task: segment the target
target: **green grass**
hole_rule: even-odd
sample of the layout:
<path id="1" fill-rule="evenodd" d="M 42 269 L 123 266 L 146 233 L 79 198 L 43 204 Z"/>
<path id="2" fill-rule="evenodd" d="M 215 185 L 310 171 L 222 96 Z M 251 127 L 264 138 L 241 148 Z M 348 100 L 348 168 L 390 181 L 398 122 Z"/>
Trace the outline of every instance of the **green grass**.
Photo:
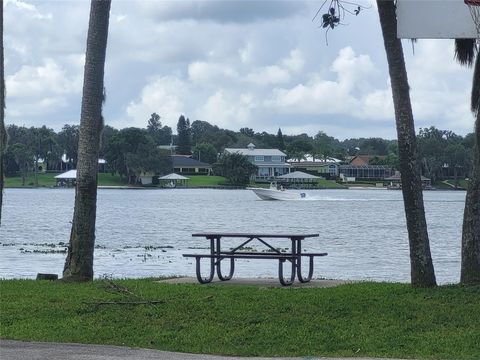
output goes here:
<path id="1" fill-rule="evenodd" d="M 22 186 L 22 180 L 20 176 L 10 177 L 5 178 L 5 188 L 12 187 L 35 187 L 35 182 L 34 173 L 28 175 L 25 182 L 25 186 Z M 55 186 L 56 182 L 54 176 L 58 175 L 58 173 L 38 173 L 38 187 L 51 187 Z"/>
<path id="2" fill-rule="evenodd" d="M 225 181 L 225 178 L 217 176 L 209 176 L 196 175 L 192 176 L 187 176 L 190 178 L 188 185 L 192 187 L 201 186 L 212 186 L 223 185 Z M 109 173 L 99 173 L 98 176 L 99 182 L 99 186 L 127 186 L 126 182 L 121 179 L 119 175 L 112 175 Z M 13 177 L 7 177 L 5 180 L 5 187 L 34 187 L 34 174 L 27 176 L 26 185 L 22 186 L 21 177 L 17 176 Z M 56 181 L 54 177 L 60 173 L 41 173 L 38 178 L 39 180 L 39 187 L 52 187 L 56 185 Z"/>
<path id="3" fill-rule="evenodd" d="M 318 185 L 321 187 L 328 189 L 343 189 L 347 188 L 347 187 L 332 180 L 320 179 L 318 181 Z"/>
<path id="4" fill-rule="evenodd" d="M 98 176 L 98 185 L 101 186 L 127 186 L 126 181 L 122 180 L 120 176 L 118 175 L 113 175 L 110 173 L 99 173 Z"/>
<path id="5" fill-rule="evenodd" d="M 480 287 L 449 286 L 432 289 L 414 289 L 405 284 L 362 283 L 329 288 L 273 288 L 238 286 L 169 285 L 157 283 L 149 279 L 116 281 L 117 287 L 105 281 L 76 284 L 57 282 L 18 280 L 0 282 L 0 338 L 30 341 L 49 341 L 108 344 L 186 352 L 249 356 L 362 356 L 434 359 L 480 359 Z M 159 305 L 96 305 L 91 303 L 106 301 L 136 301 L 141 300 L 161 300 Z"/>
<path id="6" fill-rule="evenodd" d="M 35 187 L 34 175 L 30 174 L 27 178 L 24 186 L 22 186 L 22 182 L 21 177 L 17 176 L 13 177 L 5 177 L 5 187 L 8 188 L 16 187 L 19 188 L 26 187 Z M 113 175 L 113 176 L 109 173 L 99 173 L 98 176 L 99 182 L 99 186 L 124 186 L 127 184 L 123 181 L 122 181 L 119 175 Z M 56 185 L 56 181 L 55 176 L 60 173 L 38 173 L 38 187 L 53 187 Z"/>
<path id="7" fill-rule="evenodd" d="M 455 181 L 456 180 L 451 179 L 450 180 L 446 180 L 440 183 L 435 184 L 435 187 L 445 189 L 454 189 Z M 467 181 L 464 179 L 460 179 L 458 182 L 458 189 L 467 189 L 468 187 L 468 181 Z"/>
<path id="8" fill-rule="evenodd" d="M 216 186 L 223 185 L 225 184 L 225 178 L 220 176 L 197 175 L 187 175 L 191 179 L 187 182 L 189 187 L 212 186 Z"/>

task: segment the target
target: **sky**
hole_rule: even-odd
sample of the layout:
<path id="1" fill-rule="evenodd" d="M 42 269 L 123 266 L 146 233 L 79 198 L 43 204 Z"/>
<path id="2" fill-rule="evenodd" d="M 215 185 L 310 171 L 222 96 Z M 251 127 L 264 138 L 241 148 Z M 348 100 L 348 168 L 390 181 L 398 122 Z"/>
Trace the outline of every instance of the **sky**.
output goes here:
<path id="1" fill-rule="evenodd" d="M 106 124 L 119 129 L 126 127 L 146 127 L 150 115 L 155 112 L 161 116 L 162 125 L 168 125 L 176 132 L 177 119 L 183 114 L 192 121 L 202 120 L 226 129 L 237 131 L 244 126 L 258 132 L 276 133 L 279 127 L 285 135 L 306 133 L 312 136 L 321 131 L 340 139 L 366 137 L 396 138 L 394 115 L 386 58 L 375 1 L 364 0 L 357 2 L 368 7 L 357 16 L 345 16 L 342 25 L 326 33 L 320 26 L 321 17 L 313 18 L 324 1 L 250 0 L 171 1 L 155 0 L 112 0 L 105 75 L 106 101 L 103 112 Z M 65 124 L 79 124 L 84 61 L 90 2 L 85 0 L 42 1 L 4 0 L 4 29 L 6 96 L 6 123 L 27 126 L 46 126 L 58 131 Z M 413 45 L 409 40 L 403 41 L 416 129 L 432 126 L 464 135 L 473 131 L 474 119 L 469 109 L 472 69 L 459 66 L 453 59 L 453 40 L 420 40 Z"/>

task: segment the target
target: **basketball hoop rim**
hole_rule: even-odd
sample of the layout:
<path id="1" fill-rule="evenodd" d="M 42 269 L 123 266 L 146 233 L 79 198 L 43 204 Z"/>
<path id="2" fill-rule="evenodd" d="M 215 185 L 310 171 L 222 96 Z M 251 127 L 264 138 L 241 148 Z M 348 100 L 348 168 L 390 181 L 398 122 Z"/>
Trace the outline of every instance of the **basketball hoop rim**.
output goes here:
<path id="1" fill-rule="evenodd" d="M 464 0 L 464 3 L 469 6 L 480 6 L 480 0 Z"/>

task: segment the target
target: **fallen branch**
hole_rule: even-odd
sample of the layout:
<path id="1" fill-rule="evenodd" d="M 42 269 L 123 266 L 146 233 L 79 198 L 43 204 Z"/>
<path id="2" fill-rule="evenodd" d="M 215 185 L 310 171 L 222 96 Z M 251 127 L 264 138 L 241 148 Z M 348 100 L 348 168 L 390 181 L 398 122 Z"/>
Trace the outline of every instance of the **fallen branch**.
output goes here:
<path id="1" fill-rule="evenodd" d="M 114 301 L 94 302 L 83 302 L 84 304 L 96 306 L 107 305 L 153 305 L 161 303 L 165 303 L 165 301 L 161 300 L 155 300 L 151 301 Z"/>
<path id="2" fill-rule="evenodd" d="M 132 292 L 127 288 L 119 285 L 115 283 L 112 280 L 106 279 L 104 281 L 105 288 L 106 290 L 110 290 L 113 292 L 125 293 L 128 294 L 138 297 L 137 295 Z"/>

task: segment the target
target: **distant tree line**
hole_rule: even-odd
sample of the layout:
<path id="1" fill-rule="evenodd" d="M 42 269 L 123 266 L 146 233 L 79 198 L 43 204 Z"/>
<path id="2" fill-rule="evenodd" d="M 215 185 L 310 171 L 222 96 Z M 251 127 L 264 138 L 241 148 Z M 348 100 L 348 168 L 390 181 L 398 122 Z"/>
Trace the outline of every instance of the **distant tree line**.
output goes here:
<path id="1" fill-rule="evenodd" d="M 100 158 L 106 159 L 108 171 L 119 174 L 131 183 L 136 181 L 141 172 L 166 173 L 172 169 L 171 158 L 172 150 L 168 145 L 175 145 L 177 154 L 190 155 L 194 158 L 205 163 L 214 164 L 219 160 L 218 156 L 226 148 L 244 148 L 250 143 L 254 143 L 257 148 L 277 148 L 284 151 L 289 159 L 298 160 L 305 159 L 307 155 L 319 160 L 338 159 L 345 162 L 350 156 L 361 155 L 373 156 L 369 163 L 373 165 L 386 165 L 398 170 L 398 154 L 397 141 L 378 138 L 352 138 L 341 141 L 320 131 L 312 137 L 306 134 L 292 135 L 283 135 L 280 128 L 276 135 L 265 132 L 256 132 L 250 128 L 242 128 L 237 131 L 223 129 L 204 121 L 196 120 L 191 123 L 189 119 L 182 115 L 177 122 L 177 135 L 173 135 L 170 127 L 162 125 L 160 116 L 153 112 L 144 129 L 132 127 L 119 130 L 107 125 L 103 129 L 100 150 Z M 25 179 L 28 173 L 37 173 L 40 161 L 51 171 L 63 171 L 76 168 L 79 126 L 67 124 L 58 132 L 44 126 L 39 128 L 8 125 L 10 145 L 5 154 L 5 171 L 8 177 L 18 173 Z M 471 169 L 472 160 L 471 156 L 474 143 L 473 133 L 464 137 L 447 130 L 441 130 L 433 127 L 420 129 L 417 136 L 423 175 L 430 178 L 435 182 L 447 177 L 458 179 L 468 176 Z"/>

